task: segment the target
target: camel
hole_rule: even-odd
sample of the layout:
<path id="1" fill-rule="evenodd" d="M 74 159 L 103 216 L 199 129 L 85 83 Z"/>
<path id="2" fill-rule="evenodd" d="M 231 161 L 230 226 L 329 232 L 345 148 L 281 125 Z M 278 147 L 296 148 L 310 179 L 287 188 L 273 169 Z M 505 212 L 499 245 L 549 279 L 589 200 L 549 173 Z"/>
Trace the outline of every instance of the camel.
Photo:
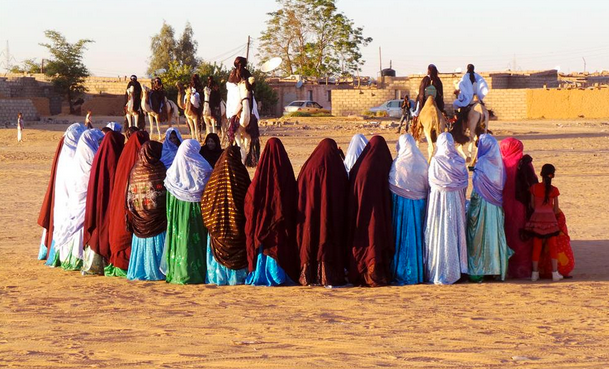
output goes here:
<path id="1" fill-rule="evenodd" d="M 244 164 L 249 167 L 256 167 L 258 162 L 259 157 L 260 145 L 258 137 L 258 132 L 257 121 L 255 127 L 249 127 L 252 118 L 257 119 L 253 112 L 255 104 L 252 93 L 248 88 L 245 81 L 241 81 L 237 86 L 237 90 L 239 94 L 239 99 L 241 106 L 238 116 L 239 116 L 239 125 L 236 130 L 234 137 L 236 144 L 240 147 L 242 159 Z M 256 136 L 254 138 L 249 134 L 255 131 Z M 253 77 L 250 77 L 250 84 L 254 84 Z"/>
<path id="2" fill-rule="evenodd" d="M 221 101 L 220 107 L 221 109 L 221 122 L 217 122 L 215 117 L 212 114 L 209 102 L 210 100 L 211 90 L 209 87 L 205 87 L 204 90 L 203 118 L 206 125 L 206 130 L 207 134 L 212 133 L 217 133 L 217 127 L 220 126 L 220 134 L 221 142 L 224 142 L 227 136 L 227 131 L 228 121 L 226 115 L 226 105 L 224 101 Z"/>
<path id="3" fill-rule="evenodd" d="M 465 122 L 462 120 L 458 120 L 454 125 L 451 131 L 456 143 L 459 144 L 458 150 L 461 156 L 467 160 L 471 159 L 471 165 L 475 164 L 477 153 L 477 147 L 475 144 L 479 138 L 480 135 L 488 132 L 489 113 L 486 107 L 475 98 L 466 117 Z M 464 153 L 463 148 L 469 142 L 468 154 Z"/>
<path id="4" fill-rule="evenodd" d="M 176 83 L 176 87 L 178 88 L 178 95 L 177 99 L 178 105 L 181 109 L 183 109 L 187 124 L 190 130 L 191 137 L 199 141 L 201 140 L 200 132 L 201 122 L 201 113 L 192 105 L 191 100 L 191 89 L 187 87 L 186 91 L 180 83 Z"/>
<path id="5" fill-rule="evenodd" d="M 439 135 L 446 130 L 447 123 L 441 111 L 438 109 L 433 96 L 428 96 L 426 101 L 420 113 L 419 114 L 417 123 L 412 125 L 413 136 L 417 142 L 420 142 L 421 134 L 421 130 L 424 135 L 428 146 L 428 161 L 430 161 L 435 149 L 434 144 Z"/>
<path id="6" fill-rule="evenodd" d="M 150 104 L 149 98 L 150 90 L 147 86 L 143 86 L 142 93 L 141 107 L 148 116 L 150 124 L 150 134 L 152 135 L 154 131 L 154 121 L 156 124 L 159 140 L 161 140 L 161 134 L 159 122 L 160 114 L 156 113 L 152 108 Z M 168 123 L 170 128 L 173 121 L 177 122 L 179 130 L 179 113 L 178 108 L 174 102 L 166 98 L 165 99 L 165 108 L 167 109 Z"/>

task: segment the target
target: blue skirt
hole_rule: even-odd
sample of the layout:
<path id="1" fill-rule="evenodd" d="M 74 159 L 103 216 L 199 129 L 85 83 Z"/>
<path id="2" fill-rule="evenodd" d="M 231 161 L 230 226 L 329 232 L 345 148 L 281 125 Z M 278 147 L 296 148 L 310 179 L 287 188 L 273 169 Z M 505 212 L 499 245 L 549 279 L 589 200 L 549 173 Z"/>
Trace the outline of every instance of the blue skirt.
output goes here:
<path id="1" fill-rule="evenodd" d="M 152 281 L 161 280 L 165 280 L 165 275 L 161 272 L 160 267 L 162 259 L 165 240 L 167 232 L 163 232 L 155 236 L 147 238 L 139 238 L 134 233 L 132 240 L 132 247 L 127 274 L 127 278 L 131 280 L 148 280 Z"/>
<path id="2" fill-rule="evenodd" d="M 391 268 L 393 279 L 392 284 L 397 285 L 410 285 L 424 282 L 424 269 L 423 260 L 424 254 L 425 220 L 427 203 L 426 199 L 416 200 L 408 199 L 392 193 L 393 211 L 393 224 L 395 244 L 395 252 Z"/>
<path id="3" fill-rule="evenodd" d="M 291 279 L 279 265 L 276 260 L 271 257 L 264 254 L 262 245 L 260 246 L 256 264 L 256 269 L 248 275 L 245 283 L 249 285 L 262 286 L 266 286 L 295 285 L 295 284 Z"/>
<path id="4" fill-rule="evenodd" d="M 215 284 L 219 286 L 224 285 L 237 285 L 244 284 L 247 274 L 247 268 L 236 270 L 231 269 L 221 264 L 216 261 L 211 250 L 211 237 L 207 236 L 207 269 L 206 284 Z"/>

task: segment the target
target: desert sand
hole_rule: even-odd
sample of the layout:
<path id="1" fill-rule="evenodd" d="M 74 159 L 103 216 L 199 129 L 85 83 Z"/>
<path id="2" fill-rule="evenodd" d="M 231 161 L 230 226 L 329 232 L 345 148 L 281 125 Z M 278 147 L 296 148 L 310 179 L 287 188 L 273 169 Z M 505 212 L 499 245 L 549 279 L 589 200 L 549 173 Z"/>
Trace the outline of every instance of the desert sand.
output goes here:
<path id="1" fill-rule="evenodd" d="M 327 289 L 320 287 L 220 287 L 201 285 L 178 286 L 159 282 L 138 282 L 106 277 L 84 277 L 78 273 L 49 268 L 36 259 L 42 230 L 36 222 L 46 188 L 54 149 L 67 125 L 26 125 L 25 142 L 16 143 L 16 129 L 0 129 L 0 312 L 0 367 L 45 368 L 117 367 L 174 368 L 208 367 L 237 368 L 275 368 L 456 367 L 609 367 L 609 196 L 609 124 L 604 121 L 547 121 L 491 122 L 490 127 L 499 139 L 512 135 L 524 141 L 525 151 L 533 156 L 537 172 L 546 161 L 557 165 L 555 184 L 561 191 L 560 205 L 566 215 L 576 260 L 573 278 L 556 283 L 546 280 L 534 283 L 522 280 L 478 284 L 462 283 L 450 286 L 421 285 L 400 287 Z M 264 140 L 273 135 L 282 138 L 297 173 L 320 139 L 332 136 L 345 150 L 353 133 L 383 134 L 395 155 L 396 129 L 354 128 L 359 123 L 336 119 L 295 119 L 299 124 L 262 128 Z M 64 118 L 73 122 L 82 118 Z"/>

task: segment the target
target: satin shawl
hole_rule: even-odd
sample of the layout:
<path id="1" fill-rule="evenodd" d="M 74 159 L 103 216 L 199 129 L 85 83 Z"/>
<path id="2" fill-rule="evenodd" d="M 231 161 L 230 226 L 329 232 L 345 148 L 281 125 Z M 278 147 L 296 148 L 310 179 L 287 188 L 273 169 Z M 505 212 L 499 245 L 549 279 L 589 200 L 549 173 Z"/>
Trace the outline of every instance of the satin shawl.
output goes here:
<path id="1" fill-rule="evenodd" d="M 165 165 L 166 168 L 169 168 L 172 164 L 178 150 L 178 146 L 173 143 L 169 138 L 172 132 L 175 132 L 180 142 L 184 141 L 178 129 L 171 127 L 166 131 L 165 136 L 163 143 L 161 162 Z"/>
<path id="2" fill-rule="evenodd" d="M 455 147 L 454 140 L 450 133 L 445 132 L 440 134 L 437 140 L 437 148 L 436 153 L 431 160 L 428 173 L 429 177 L 430 186 L 438 188 L 442 190 L 451 191 L 466 189 L 468 185 L 468 173 L 464 159 L 460 156 Z"/>
<path id="3" fill-rule="evenodd" d="M 393 162 L 389 176 L 389 186 L 391 191 L 399 196 L 413 200 L 418 200 L 427 198 L 429 190 L 428 175 L 428 164 L 426 159 L 416 145 L 414 138 L 408 134 L 404 134 L 400 136 L 396 146 L 398 152 L 398 156 Z"/>
<path id="4" fill-rule="evenodd" d="M 501 207 L 503 202 L 503 197 L 502 195 L 506 180 L 504 167 L 498 143 L 494 137 L 488 134 L 482 134 L 479 139 L 478 144 L 478 158 L 476 163 L 472 180 L 473 186 L 476 192 L 484 199 L 491 204 Z"/>
<path id="5" fill-rule="evenodd" d="M 213 169 L 209 164 L 199 153 L 201 146 L 198 141 L 191 139 L 185 139 L 178 149 L 174 161 L 167 171 L 165 182 L 165 186 L 168 191 L 179 200 L 187 202 L 200 202 L 202 195 Z"/>

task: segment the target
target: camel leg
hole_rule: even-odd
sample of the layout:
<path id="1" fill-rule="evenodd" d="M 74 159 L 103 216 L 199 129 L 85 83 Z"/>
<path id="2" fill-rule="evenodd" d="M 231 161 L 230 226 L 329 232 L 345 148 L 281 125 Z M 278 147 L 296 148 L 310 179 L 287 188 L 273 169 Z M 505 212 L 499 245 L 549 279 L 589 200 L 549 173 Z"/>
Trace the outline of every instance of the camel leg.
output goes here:
<path id="1" fill-rule="evenodd" d="M 158 135 L 159 141 L 161 140 L 161 134 L 160 125 L 158 120 L 156 120 L 156 123 Z M 170 126 L 171 128 L 171 125 Z M 151 133 L 152 135 L 152 132 Z"/>
<path id="2" fill-rule="evenodd" d="M 134 121 L 134 125 L 135 127 L 139 127 L 139 114 L 137 114 L 133 117 Z"/>
<path id="3" fill-rule="evenodd" d="M 457 150 L 460 155 L 461 156 L 465 159 L 467 160 L 467 156 L 464 152 L 463 147 L 465 145 L 458 145 L 458 146 Z"/>
<path id="4" fill-rule="evenodd" d="M 425 130 L 424 133 L 428 147 L 427 149 L 428 153 L 428 162 L 430 162 L 433 155 L 434 149 L 434 145 L 431 138 L 431 132 L 428 132 L 428 130 Z"/>
<path id="5" fill-rule="evenodd" d="M 128 113 L 127 115 L 126 113 L 126 117 L 128 124 L 127 123 L 128 127 L 131 127 L 131 122 L 132 118 L 130 113 Z"/>

